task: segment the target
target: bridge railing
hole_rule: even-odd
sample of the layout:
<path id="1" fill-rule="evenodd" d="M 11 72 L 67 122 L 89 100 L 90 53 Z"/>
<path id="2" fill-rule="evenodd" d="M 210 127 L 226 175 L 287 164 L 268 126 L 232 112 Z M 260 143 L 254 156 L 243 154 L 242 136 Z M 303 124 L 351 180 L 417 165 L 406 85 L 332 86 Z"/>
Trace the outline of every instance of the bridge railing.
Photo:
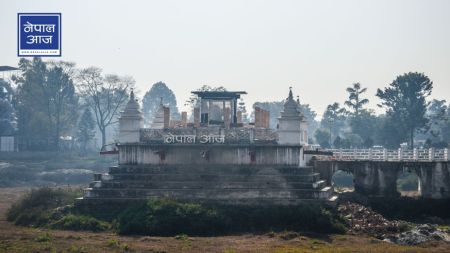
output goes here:
<path id="1" fill-rule="evenodd" d="M 401 148 L 397 149 L 329 149 L 325 150 L 333 152 L 333 156 L 329 157 L 323 157 L 319 159 L 347 160 L 361 160 L 384 161 L 449 161 L 449 151 L 447 148 L 443 149 L 436 149 L 432 148 L 426 149 L 404 149 Z"/>

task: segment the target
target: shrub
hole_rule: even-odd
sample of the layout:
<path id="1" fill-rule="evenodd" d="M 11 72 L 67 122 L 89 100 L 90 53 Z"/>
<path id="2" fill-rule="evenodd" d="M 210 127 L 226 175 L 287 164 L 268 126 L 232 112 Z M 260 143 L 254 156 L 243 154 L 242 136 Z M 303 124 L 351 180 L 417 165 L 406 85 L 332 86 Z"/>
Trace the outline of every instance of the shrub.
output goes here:
<path id="1" fill-rule="evenodd" d="M 40 189 L 33 190 L 28 193 L 18 202 L 14 204 L 7 212 L 7 220 L 13 222 L 17 225 L 42 226 L 46 224 L 51 218 L 53 209 L 62 206 L 69 205 L 74 203 L 75 198 L 79 196 L 81 192 L 79 190 L 67 189 L 40 188 Z"/>
<path id="2" fill-rule="evenodd" d="M 118 219 L 117 229 L 120 234 L 135 234 L 158 235 L 167 236 L 181 234 L 188 234 L 201 235 L 214 234 L 224 229 L 225 218 L 215 209 L 204 207 L 198 204 L 181 203 L 170 200 L 149 200 L 148 202 L 130 207 L 121 214 Z"/>
<path id="3" fill-rule="evenodd" d="M 324 206 L 311 204 L 294 206 L 219 206 L 182 203 L 171 200 L 151 200 L 146 203 L 127 208 L 119 217 L 116 223 L 117 230 L 121 234 L 137 234 L 170 236 L 182 234 L 195 235 L 213 235 L 231 233 L 281 231 L 285 230 L 298 231 L 310 231 L 328 233 L 342 233 L 347 230 L 333 208 L 325 208 Z"/>
<path id="4" fill-rule="evenodd" d="M 47 233 L 44 234 L 39 236 L 35 238 L 35 241 L 38 242 L 47 242 L 52 240 L 52 237 Z"/>
<path id="5" fill-rule="evenodd" d="M 86 216 L 79 216 L 70 214 L 70 215 L 65 216 L 55 222 L 53 222 L 50 226 L 51 228 L 67 230 L 87 230 L 96 232 L 97 231 L 103 231 L 107 230 L 109 226 L 107 222 L 100 221 L 94 218 Z"/>

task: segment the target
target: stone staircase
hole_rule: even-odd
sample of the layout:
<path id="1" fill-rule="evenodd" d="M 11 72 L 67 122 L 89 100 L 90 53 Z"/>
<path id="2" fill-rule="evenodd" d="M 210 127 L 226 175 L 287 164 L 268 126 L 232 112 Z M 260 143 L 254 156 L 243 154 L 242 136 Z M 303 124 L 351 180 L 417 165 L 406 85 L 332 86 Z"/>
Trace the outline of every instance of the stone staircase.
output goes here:
<path id="1" fill-rule="evenodd" d="M 220 165 L 209 166 L 175 165 L 146 166 L 142 165 L 122 165 L 109 168 L 109 174 L 104 175 L 96 174 L 95 179 L 86 190 L 83 200 L 129 200 L 153 198 L 168 198 L 186 201 L 207 202 L 215 202 L 231 204 L 296 204 L 307 201 L 324 201 L 335 200 L 332 187 L 326 186 L 325 180 L 320 180 L 319 173 L 315 172 L 313 167 L 300 167 L 291 166 L 267 167 L 243 165 L 238 166 Z"/>

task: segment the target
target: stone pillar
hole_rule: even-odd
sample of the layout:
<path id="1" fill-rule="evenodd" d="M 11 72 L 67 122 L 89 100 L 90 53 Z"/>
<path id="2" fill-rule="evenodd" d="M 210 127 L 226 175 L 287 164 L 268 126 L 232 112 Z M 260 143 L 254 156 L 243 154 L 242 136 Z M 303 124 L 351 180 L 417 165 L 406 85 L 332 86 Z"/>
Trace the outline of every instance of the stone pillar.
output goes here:
<path id="1" fill-rule="evenodd" d="M 369 153 L 368 158 L 369 161 L 372 161 L 373 157 L 372 149 L 370 147 L 368 150 Z"/>
<path id="2" fill-rule="evenodd" d="M 398 160 L 401 161 L 403 160 L 403 154 L 401 146 L 398 150 Z"/>
<path id="3" fill-rule="evenodd" d="M 432 163 L 426 162 L 420 162 L 420 171 L 419 175 L 421 186 L 421 193 L 423 198 L 431 198 L 435 199 L 450 198 L 450 162 L 436 162 Z"/>
<path id="4" fill-rule="evenodd" d="M 413 160 L 418 160 L 418 152 L 417 148 L 413 148 Z"/>
<path id="5" fill-rule="evenodd" d="M 186 128 L 187 122 L 187 112 L 183 111 L 181 114 L 181 122 L 184 128 L 185 126 Z"/>
<path id="6" fill-rule="evenodd" d="M 385 148 L 383 148 L 383 161 L 387 161 L 387 149 Z"/>
<path id="7" fill-rule="evenodd" d="M 255 127 L 258 128 L 269 128 L 270 121 L 270 117 L 269 112 L 265 110 L 258 107 L 255 107 Z"/>
<path id="8" fill-rule="evenodd" d="M 434 161 L 435 152 L 434 148 L 429 148 L 428 156 L 428 160 L 430 161 Z"/>
<path id="9" fill-rule="evenodd" d="M 398 163 L 386 162 L 358 162 L 355 166 L 355 161 L 353 166 L 349 165 L 353 167 L 353 170 L 355 182 L 355 191 L 362 194 L 372 196 L 382 196 L 386 197 L 399 195 L 396 188 L 396 183 L 399 166 Z"/>
<path id="10" fill-rule="evenodd" d="M 266 110 L 263 110 L 264 114 L 264 128 L 269 128 L 270 124 L 270 112 Z"/>
<path id="11" fill-rule="evenodd" d="M 164 107 L 164 128 L 169 128 L 170 124 L 170 108 L 168 107 Z"/>
<path id="12" fill-rule="evenodd" d="M 238 99 L 234 98 L 232 104 L 234 105 L 232 106 L 233 116 L 232 114 L 233 119 L 232 119 L 234 124 L 238 123 L 237 122 L 237 100 Z"/>
<path id="13" fill-rule="evenodd" d="M 325 180 L 327 186 L 331 186 L 332 184 L 332 177 L 335 171 L 337 171 L 339 168 L 337 163 L 330 161 L 316 161 L 318 160 L 314 161 L 314 169 L 319 173 L 320 177 L 321 180 Z"/>
<path id="14" fill-rule="evenodd" d="M 231 120 L 230 115 L 230 111 L 231 111 L 229 107 L 225 107 L 224 110 L 224 125 L 226 129 L 229 129 L 230 127 Z"/>
<path id="15" fill-rule="evenodd" d="M 237 123 L 240 124 L 242 123 L 242 111 L 238 111 L 237 114 Z"/>
<path id="16" fill-rule="evenodd" d="M 445 148 L 444 151 L 444 159 L 445 161 L 449 161 L 449 152 L 448 148 Z"/>
<path id="17" fill-rule="evenodd" d="M 261 108 L 257 107 L 255 107 L 255 120 L 254 124 L 255 128 L 257 128 L 261 127 Z"/>
<path id="18" fill-rule="evenodd" d="M 200 108 L 196 107 L 195 109 L 194 107 L 194 125 L 195 127 L 199 127 L 200 125 Z"/>

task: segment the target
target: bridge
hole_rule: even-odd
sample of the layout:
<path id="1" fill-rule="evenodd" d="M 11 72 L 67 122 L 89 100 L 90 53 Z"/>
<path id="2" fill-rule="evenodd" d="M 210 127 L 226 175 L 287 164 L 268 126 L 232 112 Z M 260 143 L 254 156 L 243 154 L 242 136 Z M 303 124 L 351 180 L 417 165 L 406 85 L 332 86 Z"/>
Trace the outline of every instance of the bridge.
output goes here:
<path id="1" fill-rule="evenodd" d="M 418 190 L 422 198 L 431 198 L 435 199 L 450 198 L 450 172 L 449 149 L 431 149 L 397 149 L 393 150 L 383 149 L 332 149 L 326 150 L 329 155 L 319 155 L 314 157 L 311 161 L 314 165 L 317 171 L 320 172 L 322 179 L 326 181 L 328 185 L 332 185 L 332 178 L 334 173 L 339 170 L 353 174 L 355 191 L 362 194 L 370 196 L 388 197 L 399 196 L 396 182 L 401 173 L 406 172 L 415 173 L 419 178 Z"/>
<path id="2" fill-rule="evenodd" d="M 332 152 L 332 156 L 326 157 L 322 155 L 319 159 L 323 160 L 356 161 L 362 161 L 360 160 L 369 161 L 413 161 L 411 162 L 420 161 L 449 161 L 449 148 L 441 149 L 436 149 L 432 148 L 426 149 L 404 149 L 400 148 L 392 150 L 386 149 L 327 149 L 328 152 Z"/>

